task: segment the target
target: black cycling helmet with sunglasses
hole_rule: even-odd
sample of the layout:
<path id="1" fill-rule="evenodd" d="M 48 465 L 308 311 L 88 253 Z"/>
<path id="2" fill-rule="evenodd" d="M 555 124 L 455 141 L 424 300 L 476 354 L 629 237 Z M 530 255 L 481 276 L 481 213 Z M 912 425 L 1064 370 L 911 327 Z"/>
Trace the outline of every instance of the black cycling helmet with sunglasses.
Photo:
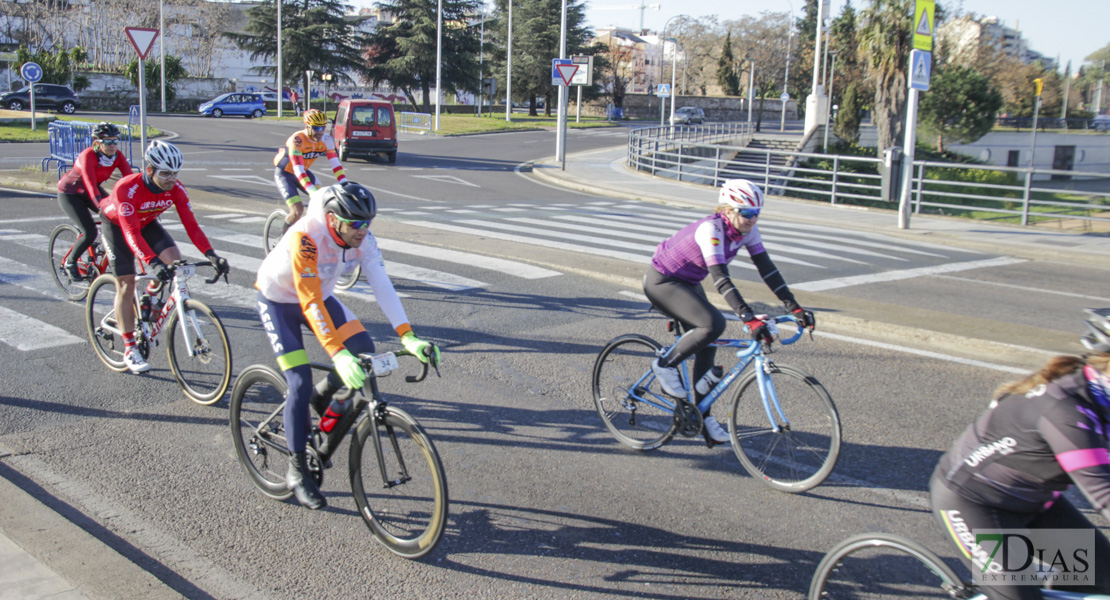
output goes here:
<path id="1" fill-rule="evenodd" d="M 340 218 L 347 221 L 368 221 L 375 218 L 377 209 L 375 198 L 368 188 L 357 183 L 348 181 L 341 184 L 336 184 L 323 189 L 325 213 L 333 213 Z"/>

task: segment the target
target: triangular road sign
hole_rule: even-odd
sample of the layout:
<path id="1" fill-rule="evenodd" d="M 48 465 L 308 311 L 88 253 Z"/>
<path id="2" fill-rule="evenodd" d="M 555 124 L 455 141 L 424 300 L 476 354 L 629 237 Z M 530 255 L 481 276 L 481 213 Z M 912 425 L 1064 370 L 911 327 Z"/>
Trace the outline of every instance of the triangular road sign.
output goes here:
<path id="1" fill-rule="evenodd" d="M 932 35 L 931 30 L 931 25 L 929 21 L 929 11 L 927 10 L 922 11 L 922 12 L 920 21 L 915 32 L 916 34 L 930 36 Z"/>
<path id="2" fill-rule="evenodd" d="M 129 40 L 138 54 L 140 59 L 145 60 L 156 39 L 159 34 L 159 29 L 154 29 L 133 27 L 124 28 Z"/>
<path id="3" fill-rule="evenodd" d="M 580 65 L 576 64 L 558 64 L 556 67 L 560 77 L 564 81 L 564 85 L 569 86 L 575 74 L 578 70 Z"/>

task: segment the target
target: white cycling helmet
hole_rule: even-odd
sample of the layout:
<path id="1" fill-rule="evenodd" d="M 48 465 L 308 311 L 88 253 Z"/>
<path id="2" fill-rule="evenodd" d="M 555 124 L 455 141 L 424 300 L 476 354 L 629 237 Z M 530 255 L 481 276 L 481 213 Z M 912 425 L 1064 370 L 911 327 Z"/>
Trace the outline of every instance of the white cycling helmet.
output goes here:
<path id="1" fill-rule="evenodd" d="M 176 172 L 180 170 L 183 164 L 183 156 L 179 149 L 170 143 L 159 140 L 154 140 L 149 144 L 144 156 L 147 164 L 157 170 L 163 170 Z"/>
<path id="2" fill-rule="evenodd" d="M 764 204 L 764 195 L 759 186 L 745 179 L 734 179 L 725 181 L 721 187 L 719 199 L 721 204 L 726 204 L 737 209 L 752 208 L 761 209 Z"/>

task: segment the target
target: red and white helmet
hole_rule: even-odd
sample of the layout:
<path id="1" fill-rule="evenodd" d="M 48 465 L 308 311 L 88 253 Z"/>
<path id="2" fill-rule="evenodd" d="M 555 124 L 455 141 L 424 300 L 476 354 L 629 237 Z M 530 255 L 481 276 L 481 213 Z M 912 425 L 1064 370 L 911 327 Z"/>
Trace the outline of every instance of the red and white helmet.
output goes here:
<path id="1" fill-rule="evenodd" d="M 734 179 L 725 181 L 721 187 L 719 198 L 720 204 L 726 204 L 737 209 L 752 208 L 761 209 L 764 204 L 764 194 L 760 187 L 746 179 Z"/>

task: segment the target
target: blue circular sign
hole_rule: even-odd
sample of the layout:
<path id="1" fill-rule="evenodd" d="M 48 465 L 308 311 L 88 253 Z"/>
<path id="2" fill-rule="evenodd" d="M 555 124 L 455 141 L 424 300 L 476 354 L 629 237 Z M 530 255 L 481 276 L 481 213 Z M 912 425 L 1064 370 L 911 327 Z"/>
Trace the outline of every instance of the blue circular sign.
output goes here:
<path id="1" fill-rule="evenodd" d="M 27 62 L 21 67 L 20 74 L 24 80 L 30 83 L 38 82 L 43 77 L 43 70 L 37 63 L 31 62 Z"/>

